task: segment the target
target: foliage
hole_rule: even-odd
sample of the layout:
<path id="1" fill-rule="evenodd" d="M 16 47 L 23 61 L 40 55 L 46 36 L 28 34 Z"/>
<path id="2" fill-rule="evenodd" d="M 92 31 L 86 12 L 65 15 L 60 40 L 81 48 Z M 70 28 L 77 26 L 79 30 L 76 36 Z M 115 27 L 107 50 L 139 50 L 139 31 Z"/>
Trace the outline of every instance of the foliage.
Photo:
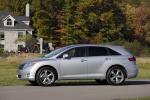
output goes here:
<path id="1" fill-rule="evenodd" d="M 27 34 L 27 35 L 23 37 L 19 37 L 15 42 L 16 43 L 21 42 L 25 42 L 27 48 L 29 48 L 33 46 L 33 45 L 37 43 L 37 40 L 29 34 Z"/>
<path id="2" fill-rule="evenodd" d="M 66 3 L 63 8 L 63 18 L 62 25 L 63 23 L 62 32 L 63 34 L 62 39 L 64 39 L 64 41 L 62 41 L 63 45 L 65 44 L 82 43 L 99 43 L 100 41 L 104 41 L 106 42 L 115 40 L 119 38 L 123 32 L 125 24 L 125 17 L 122 12 L 117 3 L 114 2 L 109 0 L 104 0 L 106 1 L 100 0 L 95 0 L 97 1 L 90 0 L 86 0 L 71 2 L 70 0 L 66 0 Z M 64 42 L 68 42 L 69 43 L 64 43 Z M 98 35 L 98 39 L 97 37 Z"/>
<path id="3" fill-rule="evenodd" d="M 112 42 L 119 39 L 127 41 L 132 41 L 136 40 L 147 47 L 150 45 L 150 0 L 93 0 L 43 0 L 45 1 L 39 0 L 0 0 L 0 11 L 7 10 L 11 12 L 15 15 L 25 15 L 25 7 L 26 3 L 30 3 L 31 26 L 35 29 L 35 33 L 37 37 L 44 38 L 44 41 L 48 42 L 52 42 L 56 46 L 64 46 L 69 44 L 86 43 L 94 43 L 96 44 L 101 43 Z M 130 44 L 125 44 L 128 45 Z"/>
<path id="4" fill-rule="evenodd" d="M 5 10 L 6 10 L 14 14 L 15 15 L 23 15 L 21 16 L 25 15 L 25 6 L 28 2 L 29 4 L 31 0 L 0 0 L 0 11 Z"/>
<path id="5" fill-rule="evenodd" d="M 126 47 L 124 48 L 126 49 L 134 55 L 134 56 L 139 57 L 150 57 L 150 53 L 148 52 L 150 52 L 150 48 L 147 47 L 142 45 L 143 44 L 139 44 L 141 43 L 136 40 L 129 42 L 129 41 L 118 39 L 120 40 L 118 40 L 111 42 L 105 43 L 107 44 L 114 45 L 118 45 Z"/>

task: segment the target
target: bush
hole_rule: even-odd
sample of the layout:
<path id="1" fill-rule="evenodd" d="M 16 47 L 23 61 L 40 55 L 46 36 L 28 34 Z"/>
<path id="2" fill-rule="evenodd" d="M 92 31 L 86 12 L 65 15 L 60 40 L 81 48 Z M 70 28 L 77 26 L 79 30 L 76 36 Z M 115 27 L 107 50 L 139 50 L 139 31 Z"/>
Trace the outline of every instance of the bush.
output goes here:
<path id="1" fill-rule="evenodd" d="M 136 41 L 130 42 L 125 42 L 124 46 L 125 46 L 126 49 L 134 55 L 139 57 L 140 55 L 141 57 L 143 47 L 142 46 L 139 42 L 135 40 Z"/>
<path id="2" fill-rule="evenodd" d="M 135 40 L 132 42 L 127 41 L 123 40 L 117 40 L 112 42 L 106 43 L 104 44 L 116 45 L 125 46 L 125 50 L 126 49 L 135 56 L 140 57 L 150 57 L 150 48 L 142 45 L 141 46 L 140 42 L 139 42 L 136 40 Z"/>

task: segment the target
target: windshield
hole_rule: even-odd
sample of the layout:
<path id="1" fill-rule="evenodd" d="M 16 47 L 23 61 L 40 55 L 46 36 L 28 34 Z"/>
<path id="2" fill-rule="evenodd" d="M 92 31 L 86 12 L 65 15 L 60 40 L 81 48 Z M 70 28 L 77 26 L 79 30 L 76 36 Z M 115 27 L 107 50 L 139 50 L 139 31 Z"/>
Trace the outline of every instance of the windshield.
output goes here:
<path id="1" fill-rule="evenodd" d="M 46 55 L 45 54 L 45 58 L 49 58 L 54 56 L 60 53 L 69 48 L 70 48 L 70 46 L 67 46 L 63 47 L 54 51 L 53 51 L 50 53 Z"/>

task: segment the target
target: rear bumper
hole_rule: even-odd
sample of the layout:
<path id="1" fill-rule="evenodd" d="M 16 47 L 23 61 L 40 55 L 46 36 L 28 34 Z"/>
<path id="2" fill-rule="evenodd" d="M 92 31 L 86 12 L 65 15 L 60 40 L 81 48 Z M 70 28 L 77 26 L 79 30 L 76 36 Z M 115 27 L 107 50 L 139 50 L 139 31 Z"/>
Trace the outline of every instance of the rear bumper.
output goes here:
<path id="1" fill-rule="evenodd" d="M 135 78 L 138 74 L 138 69 L 136 65 L 134 67 L 130 68 L 127 72 L 128 76 L 127 74 L 127 78 Z"/>

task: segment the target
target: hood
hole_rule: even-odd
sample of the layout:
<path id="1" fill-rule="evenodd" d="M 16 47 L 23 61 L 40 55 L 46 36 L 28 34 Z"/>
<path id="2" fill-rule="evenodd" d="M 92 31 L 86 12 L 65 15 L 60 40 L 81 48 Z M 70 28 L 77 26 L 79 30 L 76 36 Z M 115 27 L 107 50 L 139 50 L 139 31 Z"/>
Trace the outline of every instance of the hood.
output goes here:
<path id="1" fill-rule="evenodd" d="M 20 63 L 20 65 L 28 63 L 37 62 L 45 61 L 49 60 L 53 60 L 55 59 L 45 58 L 36 58 L 32 59 L 26 60 Z"/>

